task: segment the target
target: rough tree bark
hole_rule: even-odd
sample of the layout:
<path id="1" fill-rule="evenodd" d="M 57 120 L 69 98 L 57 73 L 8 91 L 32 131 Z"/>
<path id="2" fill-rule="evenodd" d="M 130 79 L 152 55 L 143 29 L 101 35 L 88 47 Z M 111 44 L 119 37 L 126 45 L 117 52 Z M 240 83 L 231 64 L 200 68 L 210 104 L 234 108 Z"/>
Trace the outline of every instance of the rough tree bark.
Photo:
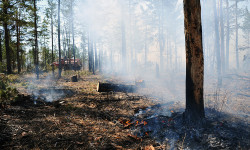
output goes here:
<path id="1" fill-rule="evenodd" d="M 200 0 L 184 0 L 184 16 L 185 34 L 186 56 L 186 108 L 184 114 L 184 119 L 186 124 L 193 124 L 198 125 L 202 123 L 205 117 L 204 107 L 203 94 L 204 69 L 203 47 L 202 46 L 202 34 L 201 17 L 201 13 Z"/>
<path id="2" fill-rule="evenodd" d="M 6 52 L 7 66 L 7 74 L 11 74 L 12 73 L 11 62 L 11 58 L 10 51 L 11 51 L 9 43 L 10 41 L 9 33 L 8 24 L 7 15 L 8 17 L 8 10 L 9 2 L 8 0 L 4 0 L 3 3 L 3 12 L 5 17 L 3 23 L 4 30 L 5 34 L 5 48 Z"/>

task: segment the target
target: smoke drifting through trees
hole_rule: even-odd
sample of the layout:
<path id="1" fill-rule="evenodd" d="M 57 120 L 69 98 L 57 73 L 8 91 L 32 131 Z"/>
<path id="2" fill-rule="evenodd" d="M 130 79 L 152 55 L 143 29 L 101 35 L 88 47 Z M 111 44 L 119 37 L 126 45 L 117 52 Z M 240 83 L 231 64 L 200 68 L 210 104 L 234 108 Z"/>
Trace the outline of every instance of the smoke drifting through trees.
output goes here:
<path id="1" fill-rule="evenodd" d="M 183 0 L 164 0 L 152 1 L 146 0 L 142 1 L 136 0 L 100 0 L 72 1 L 61 0 L 61 8 L 58 12 L 58 1 L 44 0 L 38 1 L 34 0 L 28 1 L 9 1 L 5 0 L 0 2 L 1 16 L 1 26 L 0 30 L 2 41 L 0 45 L 2 54 L 2 71 L 10 73 L 17 70 L 20 72 L 20 65 L 22 70 L 34 71 L 38 74 L 38 69 L 44 71 L 49 70 L 53 70 L 54 66 L 50 66 L 51 63 L 59 60 L 59 50 L 62 46 L 61 59 L 78 58 L 82 60 L 84 65 L 84 69 L 94 73 L 112 74 L 124 76 L 136 79 L 146 79 L 150 85 L 156 79 L 158 84 L 169 89 L 175 95 L 180 96 L 180 100 L 184 99 L 185 63 L 185 51 L 183 5 Z M 246 64 L 249 64 L 249 10 L 248 1 L 240 0 L 227 1 L 219 0 L 201 1 L 201 5 L 203 33 L 203 39 L 205 79 L 211 77 L 217 79 L 217 85 L 222 86 L 227 84 L 222 81 L 223 77 L 232 72 L 239 71 L 249 71 Z M 14 11 L 14 7 L 10 7 L 16 2 L 17 6 L 22 6 L 22 12 L 26 17 L 15 15 L 16 20 L 10 17 Z M 8 25 L 19 19 L 25 20 L 27 26 L 22 27 L 17 21 L 16 28 Z M 57 22 L 60 13 L 60 26 Z M 183 88 L 178 89 L 174 84 Z M 58 44 L 59 39 L 63 40 Z M 167 80 L 167 84 L 162 79 Z"/>

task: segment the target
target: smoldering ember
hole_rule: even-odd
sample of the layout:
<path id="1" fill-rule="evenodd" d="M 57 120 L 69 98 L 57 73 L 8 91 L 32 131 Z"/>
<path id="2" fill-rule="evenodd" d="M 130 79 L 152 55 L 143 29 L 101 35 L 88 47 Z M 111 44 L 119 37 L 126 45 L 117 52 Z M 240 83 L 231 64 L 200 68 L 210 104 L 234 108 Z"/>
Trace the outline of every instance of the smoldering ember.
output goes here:
<path id="1" fill-rule="evenodd" d="M 250 22 L 250 1 L 244 0 L 93 0 L 0 0 L 0 7 L 0 146 L 0 150 L 19 149 L 99 149 L 178 150 L 206 150 L 215 149 L 250 150 L 250 48 L 249 44 Z"/>

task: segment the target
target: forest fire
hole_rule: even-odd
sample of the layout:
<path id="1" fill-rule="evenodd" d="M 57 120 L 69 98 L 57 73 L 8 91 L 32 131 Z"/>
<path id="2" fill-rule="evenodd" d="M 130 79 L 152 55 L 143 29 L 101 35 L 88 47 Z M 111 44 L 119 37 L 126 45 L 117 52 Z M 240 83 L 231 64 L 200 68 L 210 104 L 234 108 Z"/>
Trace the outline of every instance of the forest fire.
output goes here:
<path id="1" fill-rule="evenodd" d="M 243 0 L 108 0 L 1 0 L 0 6 L 0 149 L 105 149 L 109 150 L 120 149 L 162 150 L 167 149 L 187 150 L 192 149 L 250 149 L 250 109 L 249 104 L 250 62 L 249 43 L 250 33 L 249 0 Z"/>

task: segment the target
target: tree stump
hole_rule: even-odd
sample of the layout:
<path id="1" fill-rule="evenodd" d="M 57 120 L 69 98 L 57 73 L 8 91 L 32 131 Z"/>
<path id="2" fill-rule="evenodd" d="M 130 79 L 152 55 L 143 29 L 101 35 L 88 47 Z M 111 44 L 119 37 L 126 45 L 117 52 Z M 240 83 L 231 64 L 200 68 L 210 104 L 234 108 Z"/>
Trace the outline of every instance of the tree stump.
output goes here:
<path id="1" fill-rule="evenodd" d="M 71 82 L 78 82 L 77 75 L 75 75 L 71 77 Z"/>

